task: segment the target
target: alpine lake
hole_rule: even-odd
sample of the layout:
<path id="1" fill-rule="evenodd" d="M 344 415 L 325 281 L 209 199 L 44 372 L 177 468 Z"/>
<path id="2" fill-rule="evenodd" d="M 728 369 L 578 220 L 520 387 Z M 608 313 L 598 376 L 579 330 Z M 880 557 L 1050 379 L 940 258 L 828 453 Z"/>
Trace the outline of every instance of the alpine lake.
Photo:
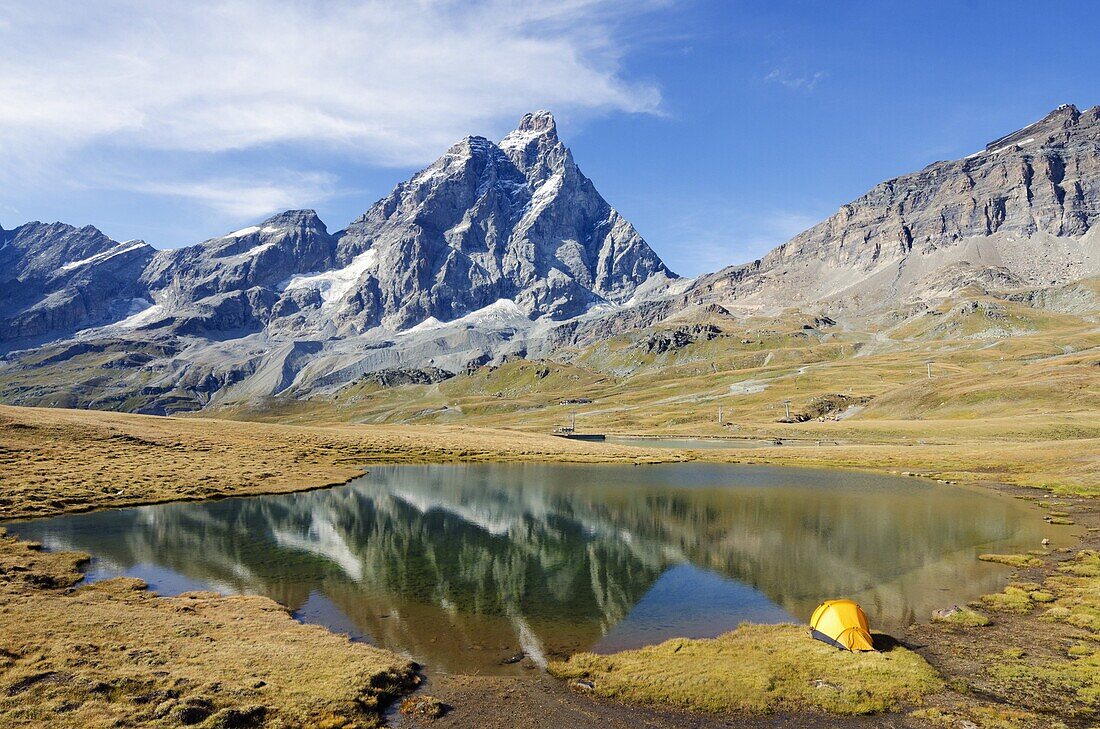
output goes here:
<path id="1" fill-rule="evenodd" d="M 863 605 L 874 630 L 890 632 L 930 616 L 931 611 L 1002 589 L 1010 570 L 977 560 L 979 553 L 1035 550 L 1043 538 L 1068 544 L 1069 530 L 1045 524 L 1034 505 L 986 490 L 941 484 L 927 480 L 841 471 L 690 463 L 640 466 L 540 464 L 412 465 L 377 466 L 345 486 L 297 493 L 117 509 L 6 524 L 10 532 L 55 550 L 78 550 L 92 555 L 86 581 L 133 575 L 163 595 L 198 590 L 266 595 L 288 606 L 298 618 L 401 653 L 437 672 L 519 674 L 577 651 L 609 652 L 679 637 L 711 637 L 750 622 L 805 622 L 821 600 L 848 596 Z"/>

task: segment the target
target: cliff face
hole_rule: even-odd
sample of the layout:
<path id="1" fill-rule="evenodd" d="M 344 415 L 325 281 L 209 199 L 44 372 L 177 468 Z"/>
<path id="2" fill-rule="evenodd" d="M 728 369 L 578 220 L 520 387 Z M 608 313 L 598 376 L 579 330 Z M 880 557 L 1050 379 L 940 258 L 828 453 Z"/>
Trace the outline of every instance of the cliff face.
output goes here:
<path id="1" fill-rule="evenodd" d="M 143 412 L 171 412 L 236 402 L 331 393 L 370 373 L 397 371 L 388 381 L 430 372 L 439 377 L 510 357 L 555 357 L 631 330 L 691 319 L 697 312 L 774 311 L 807 304 L 847 318 L 919 311 L 972 285 L 988 290 L 1039 291 L 1100 274 L 1100 106 L 1083 112 L 1064 105 L 1036 123 L 990 143 L 983 151 L 884 182 L 759 260 L 687 281 L 674 276 L 633 227 L 608 204 L 579 170 L 548 112 L 528 113 L 498 144 L 476 135 L 463 139 L 340 231 L 331 234 L 312 210 L 287 211 L 263 222 L 183 249 L 156 252 L 140 241 L 116 243 L 95 229 L 33 223 L 0 234 L 0 352 L 42 346 L 0 359 L 0 391 L 9 403 L 113 406 Z"/>
<path id="2" fill-rule="evenodd" d="M 364 327 L 379 323 L 399 330 L 431 318 L 446 322 L 507 298 L 532 319 L 541 316 L 559 319 L 578 315 L 597 302 L 624 302 L 640 284 L 655 276 L 673 276 L 632 226 L 602 198 L 558 138 L 553 117 L 545 111 L 523 116 L 518 128 L 497 144 L 481 137 L 469 137 L 454 145 L 444 156 L 403 184 L 354 222 L 340 236 L 336 259 L 346 266 L 368 257 L 368 273 L 340 314 Z"/>
<path id="3" fill-rule="evenodd" d="M 469 136 L 374 205 L 345 229 L 332 234 L 312 210 L 287 211 L 252 226 L 181 249 L 156 252 L 141 242 L 118 244 L 92 228 L 34 224 L 0 234 L 0 258 L 12 279 L 0 299 L 0 347 L 9 350 L 47 343 L 50 363 L 67 369 L 65 388 L 77 391 L 75 402 L 159 412 L 199 408 L 225 396 L 248 398 L 282 392 L 337 388 L 368 372 L 404 367 L 438 367 L 457 372 L 470 363 L 525 351 L 519 332 L 582 315 L 594 306 L 612 307 L 625 303 L 641 289 L 658 291 L 676 278 L 630 224 L 607 203 L 576 164 L 548 112 L 534 112 L 500 142 Z M 121 378 L 104 400 L 100 375 L 79 361 L 94 356 L 99 362 L 118 353 L 110 368 Z M 2 369 L 24 373 L 39 360 L 15 355 Z M 28 397 L 50 397 L 59 385 L 36 383 Z"/>
<path id="4" fill-rule="evenodd" d="M 112 323 L 98 301 L 88 302 L 89 286 L 107 287 L 145 307 L 137 325 L 178 334 L 224 338 L 226 332 L 266 332 L 280 336 L 342 337 L 359 335 L 378 327 L 395 332 L 421 324 L 451 321 L 506 301 L 513 312 L 530 320 L 572 318 L 596 304 L 622 303 L 646 282 L 676 278 L 632 227 L 603 199 L 559 139 L 553 117 L 547 111 L 524 115 L 518 128 L 497 144 L 481 137 L 466 137 L 431 165 L 398 186 L 342 231 L 332 235 L 312 210 L 287 211 L 255 225 L 181 249 L 154 252 L 143 244 L 117 244 L 92 228 L 34 224 L 3 234 L 8 257 L 20 251 L 11 268 L 20 284 L 9 288 L 5 300 L 13 318 L 4 337 L 71 333 L 72 326 Z M 68 262 L 82 260 L 83 289 L 42 314 L 28 311 L 39 295 L 67 285 Z M 82 301 L 93 311 L 70 311 Z"/>
<path id="5" fill-rule="evenodd" d="M 933 163 L 921 171 L 883 182 L 824 221 L 787 242 L 752 264 L 728 268 L 700 279 L 694 290 L 696 298 L 718 297 L 766 302 L 810 301 L 834 297 L 851 297 L 871 303 L 876 297 L 887 302 L 923 292 L 949 276 L 989 277 L 991 268 L 1005 284 L 1041 286 L 1064 283 L 1100 273 L 1095 229 L 1100 211 L 1100 106 L 1081 112 L 1072 106 L 1061 106 L 1036 123 L 989 143 L 985 149 L 960 160 Z"/>
<path id="6" fill-rule="evenodd" d="M 44 336 L 70 334 L 80 328 L 108 323 L 122 317 L 135 305 L 140 306 L 148 292 L 139 280 L 140 273 L 153 256 L 154 250 L 142 241 L 116 242 L 90 225 L 80 229 L 60 223 L 47 224 L 32 221 L 11 231 L 0 230 L 0 342 L 11 340 L 27 341 Z"/>

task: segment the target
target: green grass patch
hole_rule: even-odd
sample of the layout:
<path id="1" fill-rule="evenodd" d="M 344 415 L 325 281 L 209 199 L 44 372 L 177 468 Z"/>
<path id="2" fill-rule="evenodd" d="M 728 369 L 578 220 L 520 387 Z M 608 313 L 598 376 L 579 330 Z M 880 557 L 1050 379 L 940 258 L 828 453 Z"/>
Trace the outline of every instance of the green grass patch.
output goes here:
<path id="1" fill-rule="evenodd" d="M 1032 608 L 1033 604 L 1028 592 L 1015 587 L 1009 586 L 1003 592 L 985 595 L 981 596 L 981 602 L 994 611 L 1023 614 L 1029 612 Z"/>
<path id="2" fill-rule="evenodd" d="M 1019 568 L 1034 567 L 1042 566 L 1043 561 L 1037 557 L 1025 554 L 981 554 L 978 558 L 982 561 L 997 563 Z"/>
<path id="3" fill-rule="evenodd" d="M 988 673 L 1009 691 L 1030 694 L 1051 692 L 1060 695 L 1068 695 L 1090 709 L 1100 708 L 1100 654 L 1093 653 L 1071 660 L 1033 662 L 1013 660 L 995 664 L 988 669 Z M 1067 707 L 1069 713 L 1079 713 L 1072 707 Z"/>
<path id="4" fill-rule="evenodd" d="M 1079 577 L 1100 577 L 1100 553 L 1090 550 L 1083 550 L 1075 555 L 1074 562 L 1060 567 L 1060 571 Z"/>
<path id="5" fill-rule="evenodd" d="M 1039 619 L 1050 622 L 1064 622 L 1072 615 L 1072 611 L 1068 608 L 1056 605 L 1044 613 Z"/>
<path id="6" fill-rule="evenodd" d="M 936 614 L 932 617 L 934 622 L 967 627 L 977 627 L 988 626 L 991 621 L 987 616 L 975 610 L 965 607 L 962 607 L 947 614 Z"/>
<path id="7" fill-rule="evenodd" d="M 839 714 L 866 714 L 894 709 L 903 704 L 918 702 L 923 695 L 943 689 L 941 677 L 919 655 L 898 646 L 886 652 L 854 653 L 839 651 L 811 638 L 804 627 L 792 625 L 745 625 L 713 640 L 673 639 L 659 645 L 605 656 L 582 652 L 563 662 L 551 662 L 549 671 L 560 678 L 586 681 L 596 695 L 637 704 L 662 705 L 713 713 L 793 711 L 818 709 Z"/>
<path id="8" fill-rule="evenodd" d="M 956 729 L 961 726 L 976 725 L 985 729 L 1032 729 L 1040 725 L 1051 729 L 1065 729 L 1066 725 L 1047 716 L 1040 716 L 1031 712 L 1000 705 L 980 705 L 958 710 L 952 710 L 936 707 L 923 708 L 910 712 L 912 717 L 923 720 L 932 726 Z"/>

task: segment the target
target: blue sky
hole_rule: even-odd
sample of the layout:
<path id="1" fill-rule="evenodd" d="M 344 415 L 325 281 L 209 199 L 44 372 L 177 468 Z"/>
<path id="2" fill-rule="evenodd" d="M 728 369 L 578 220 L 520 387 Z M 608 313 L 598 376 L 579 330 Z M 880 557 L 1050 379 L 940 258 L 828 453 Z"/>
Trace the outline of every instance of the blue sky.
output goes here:
<path id="1" fill-rule="evenodd" d="M 161 248 L 183 245 L 227 232 L 289 207 L 314 207 L 336 231 L 466 133 L 502 137 L 525 110 L 550 108 L 584 172 L 676 271 L 690 276 L 757 257 L 885 179 L 978 150 L 988 141 L 1033 121 L 1063 102 L 1085 108 L 1100 103 L 1100 71 L 1092 29 L 1100 26 L 1100 6 L 1083 3 L 963 2 L 738 2 L 734 0 L 533 0 L 383 2 L 288 0 L 170 3 L 100 0 L 77 4 L 56 0 L 0 0 L 0 224 L 7 228 L 32 219 L 95 225 L 117 239 L 142 238 Z"/>

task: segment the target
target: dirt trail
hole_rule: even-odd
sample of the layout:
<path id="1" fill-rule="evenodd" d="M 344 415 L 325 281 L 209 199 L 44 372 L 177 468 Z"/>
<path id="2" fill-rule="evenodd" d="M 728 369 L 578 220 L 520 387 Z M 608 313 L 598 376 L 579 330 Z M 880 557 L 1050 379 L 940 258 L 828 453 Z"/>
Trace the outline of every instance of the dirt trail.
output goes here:
<path id="1" fill-rule="evenodd" d="M 396 716 L 390 718 L 389 724 L 399 729 L 557 729 L 588 727 L 612 729 L 701 729 L 705 727 L 795 729 L 915 727 L 919 725 L 904 716 L 847 717 L 819 714 L 752 716 L 718 716 L 630 706 L 591 697 L 567 688 L 563 682 L 533 670 L 531 676 L 522 678 L 460 675 L 430 675 L 420 692 L 430 694 L 452 707 L 442 718 L 433 720 Z"/>

